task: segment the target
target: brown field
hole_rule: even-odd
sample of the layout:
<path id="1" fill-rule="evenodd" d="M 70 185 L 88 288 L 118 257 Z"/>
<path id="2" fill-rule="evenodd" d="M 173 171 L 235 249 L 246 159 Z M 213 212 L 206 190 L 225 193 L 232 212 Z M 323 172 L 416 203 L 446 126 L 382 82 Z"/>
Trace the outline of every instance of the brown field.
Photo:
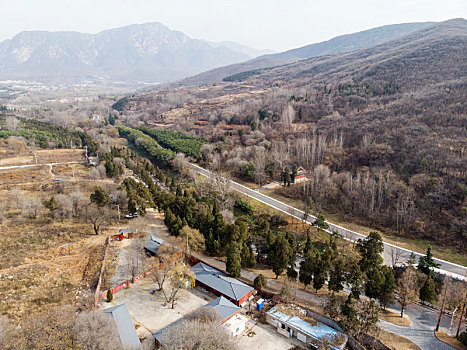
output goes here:
<path id="1" fill-rule="evenodd" d="M 84 214 L 75 218 L 53 219 L 46 208 L 40 206 L 35 219 L 29 217 L 28 212 L 12 200 L 12 188 L 20 189 L 26 202 L 31 198 L 36 198 L 42 201 L 58 194 L 68 194 L 79 190 L 87 199 L 94 186 L 101 186 L 111 190 L 116 189 L 118 185 L 111 179 L 91 180 L 88 173 L 89 169 L 83 164 L 59 164 L 0 170 L 0 200 L 8 203 L 6 213 L 0 223 L 0 238 L 2 245 L 0 252 L 0 313 L 16 321 L 42 312 L 57 305 L 72 303 L 91 291 L 96 284 L 101 266 L 106 235 L 116 232 L 118 225 L 105 228 L 99 236 L 94 234 L 91 224 L 86 222 Z M 40 153 L 41 162 L 68 162 L 81 161 L 84 153 L 73 150 L 54 150 Z M 4 165 L 21 158 L 1 159 Z M 22 156 L 23 162 L 28 160 Z M 53 179 L 61 179 L 55 183 Z"/>
<path id="2" fill-rule="evenodd" d="M 436 332 L 436 337 L 440 340 L 452 346 L 457 349 L 462 350 L 467 350 L 467 346 L 463 344 L 458 340 L 454 337 L 448 335 L 444 332 L 439 331 L 441 332 Z"/>
<path id="3" fill-rule="evenodd" d="M 400 326 L 407 327 L 411 326 L 410 325 L 410 320 L 406 317 L 408 316 L 404 316 L 404 318 L 401 318 L 399 313 L 395 313 L 391 311 L 386 309 L 387 310 L 380 310 L 379 317 L 384 320 Z"/>
<path id="4" fill-rule="evenodd" d="M 380 330 L 378 337 L 379 340 L 392 349 L 399 350 L 399 349 L 410 350 L 421 350 L 420 347 L 408 339 L 404 337 L 388 332 L 384 330 Z"/>
<path id="5" fill-rule="evenodd" d="M 41 164 L 55 163 L 78 162 L 86 162 L 85 151 L 81 149 L 64 149 L 42 150 L 35 151 L 36 157 L 34 157 L 34 152 L 30 150 L 23 154 L 19 155 L 12 155 L 10 151 L 3 147 L 0 150 L 0 167 L 7 166 Z"/>

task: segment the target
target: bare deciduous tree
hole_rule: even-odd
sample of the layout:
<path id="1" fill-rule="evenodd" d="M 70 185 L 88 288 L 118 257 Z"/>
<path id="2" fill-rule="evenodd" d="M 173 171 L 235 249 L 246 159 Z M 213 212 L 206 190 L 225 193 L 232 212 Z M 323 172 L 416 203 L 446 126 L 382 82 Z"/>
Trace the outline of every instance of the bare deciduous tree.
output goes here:
<path id="1" fill-rule="evenodd" d="M 20 137 L 18 137 L 10 136 L 8 139 L 7 144 L 8 142 L 8 147 L 12 152 L 12 153 L 16 154 L 24 152 L 27 148 L 27 145 L 24 138 Z"/>
<path id="2" fill-rule="evenodd" d="M 295 112 L 293 108 L 292 104 L 289 103 L 284 109 L 282 112 L 281 117 L 281 122 L 283 126 L 283 127 L 291 129 L 292 124 L 295 117 Z"/>
<path id="3" fill-rule="evenodd" d="M 170 283 L 168 289 L 167 287 L 162 289 L 166 302 L 171 304 L 171 308 L 173 309 L 177 301 L 180 297 L 180 290 L 187 288 L 192 288 L 196 277 L 187 264 L 179 260 L 173 263 L 170 267 L 168 274 L 169 279 Z"/>
<path id="4" fill-rule="evenodd" d="M 14 131 L 17 129 L 19 122 L 20 121 L 16 118 L 12 116 L 8 116 L 5 121 L 5 128 L 6 126 L 7 130 Z"/>
<path id="5" fill-rule="evenodd" d="M 260 187 L 263 185 L 266 179 L 266 175 L 265 171 L 267 163 L 267 159 L 268 159 L 267 153 L 264 147 L 255 147 L 254 152 L 253 158 L 253 162 L 255 166 L 255 169 L 253 175 L 255 179 L 259 186 Z"/>
<path id="6" fill-rule="evenodd" d="M 83 194 L 83 193 L 79 191 L 75 191 L 70 194 L 70 198 L 72 206 L 72 214 L 74 217 L 79 216 L 83 209 L 83 207 L 87 201 L 87 199 Z"/>
<path id="7" fill-rule="evenodd" d="M 7 203 L 5 202 L 0 202 L 0 224 L 1 224 L 6 216 L 7 210 Z"/>
<path id="8" fill-rule="evenodd" d="M 20 189 L 15 187 L 11 189 L 9 195 L 13 204 L 14 204 L 16 209 L 19 209 L 23 207 L 24 192 Z"/>
<path id="9" fill-rule="evenodd" d="M 116 329 L 115 323 L 110 315 L 105 314 L 104 312 L 95 310 L 96 311 L 88 311 L 79 313 L 76 318 L 76 321 L 73 328 L 73 332 L 79 349 L 88 350 L 123 349 L 121 345 L 119 336 Z"/>
<path id="10" fill-rule="evenodd" d="M 38 210 L 42 207 L 42 203 L 41 200 L 35 197 L 27 197 L 26 199 L 25 197 L 25 202 L 24 206 L 27 212 L 30 219 L 36 219 Z"/>
<path id="11" fill-rule="evenodd" d="M 11 323 L 9 319 L 5 316 L 0 316 L 0 348 L 2 349 L 9 350 L 13 350 L 17 344 L 16 338 L 17 336 L 14 326 Z"/>
<path id="12" fill-rule="evenodd" d="M 105 166 L 104 165 L 100 165 L 96 167 L 93 167 L 89 172 L 89 177 L 94 180 L 101 179 L 105 178 L 106 174 Z"/>
<path id="13" fill-rule="evenodd" d="M 390 252 L 391 260 L 391 264 L 393 269 L 399 265 L 402 264 L 402 251 L 401 249 L 397 249 L 393 247 L 392 246 Z"/>
<path id="14" fill-rule="evenodd" d="M 94 232 L 97 236 L 100 233 L 102 226 L 106 224 L 110 219 L 110 212 L 109 208 L 101 208 L 99 207 L 95 204 L 91 204 L 87 206 L 86 212 L 87 220 L 92 224 Z"/>
<path id="15" fill-rule="evenodd" d="M 182 241 L 186 242 L 187 250 L 197 252 L 203 252 L 205 249 L 205 239 L 203 234 L 199 232 L 199 230 L 192 228 L 188 226 L 184 226 L 180 231 L 179 236 L 182 240 Z"/>
<path id="16" fill-rule="evenodd" d="M 232 206 L 234 202 L 230 188 L 231 186 L 230 178 L 228 174 L 217 172 L 213 172 L 211 177 L 212 185 L 211 189 L 218 193 L 217 194 L 216 199 L 219 205 L 219 209 L 222 210 L 228 209 Z"/>
<path id="17" fill-rule="evenodd" d="M 162 342 L 164 347 L 168 350 L 189 349 L 208 349 L 229 350 L 233 350 L 237 348 L 224 327 L 217 321 L 207 321 L 202 318 L 200 319 L 187 319 L 168 329 L 164 334 Z"/>
<path id="18" fill-rule="evenodd" d="M 144 246 L 143 240 L 139 237 L 133 239 L 128 250 L 126 255 L 128 274 L 133 278 L 142 272 L 143 266 L 144 260 L 145 262 L 145 257 L 143 251 L 143 244 Z"/>
<path id="19" fill-rule="evenodd" d="M 72 216 L 73 212 L 73 204 L 71 199 L 70 196 L 62 194 L 58 194 L 56 198 L 58 203 L 58 207 L 57 209 L 54 213 L 58 218 L 62 219 L 69 218 Z"/>
<path id="20" fill-rule="evenodd" d="M 173 165 L 174 169 L 181 173 L 187 168 L 187 161 L 185 155 L 182 153 L 177 153 L 173 161 Z"/>
<path id="21" fill-rule="evenodd" d="M 20 332 L 20 339 L 18 348 L 33 349 L 48 349 L 55 350 L 66 349 L 73 340 L 73 327 L 75 320 L 75 311 L 73 307 L 69 306 L 62 306 L 48 311 L 48 312 L 36 318 L 29 319 L 23 323 Z"/>
<path id="22" fill-rule="evenodd" d="M 400 278 L 398 282 L 397 289 L 397 301 L 401 307 L 401 318 L 403 318 L 405 308 L 409 305 L 413 303 L 418 299 L 420 286 L 419 277 L 417 276 L 417 272 L 413 267 L 409 266 L 405 270 Z"/>

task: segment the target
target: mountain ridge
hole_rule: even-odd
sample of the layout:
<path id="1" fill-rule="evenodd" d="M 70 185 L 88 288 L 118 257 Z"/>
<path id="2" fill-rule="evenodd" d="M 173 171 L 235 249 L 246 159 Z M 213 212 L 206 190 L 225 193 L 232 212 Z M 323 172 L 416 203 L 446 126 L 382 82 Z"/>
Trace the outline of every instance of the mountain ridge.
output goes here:
<path id="1" fill-rule="evenodd" d="M 215 47 L 203 40 L 193 39 L 181 32 L 172 30 L 157 22 L 142 24 L 135 24 L 118 28 L 108 29 L 95 34 L 66 31 L 53 32 L 43 31 L 25 31 L 0 43 L 0 77 L 5 78 L 18 78 L 55 80 L 59 77 L 73 79 L 95 78 L 102 77 L 119 80 L 141 80 L 155 82 L 164 82 L 185 77 L 216 67 L 252 58 L 242 52 L 238 52 L 221 45 Z"/>
<path id="2" fill-rule="evenodd" d="M 258 69 L 269 68 L 286 64 L 309 58 L 338 53 L 353 51 L 358 49 L 370 47 L 377 44 L 388 41 L 415 31 L 422 28 L 435 24 L 437 22 L 416 22 L 412 23 L 391 24 L 353 33 L 341 35 L 322 42 L 312 44 L 278 53 L 265 55 L 243 62 L 224 67 L 217 68 L 182 80 L 172 84 L 183 85 L 204 84 L 219 81 L 229 76 L 248 71 Z"/>

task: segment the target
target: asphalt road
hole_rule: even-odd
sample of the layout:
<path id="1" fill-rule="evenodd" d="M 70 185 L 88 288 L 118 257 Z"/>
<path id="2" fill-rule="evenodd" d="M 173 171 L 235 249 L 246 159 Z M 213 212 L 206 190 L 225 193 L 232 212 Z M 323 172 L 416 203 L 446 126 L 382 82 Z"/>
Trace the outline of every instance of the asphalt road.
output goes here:
<path id="1" fill-rule="evenodd" d="M 414 304 L 409 306 L 405 311 L 405 315 L 409 316 L 410 322 L 410 327 L 401 327 L 386 321 L 379 321 L 378 326 L 385 330 L 405 337 L 417 344 L 422 350 L 454 350 L 455 348 L 438 340 L 434 334 L 434 329 L 437 322 L 438 314 L 438 310 L 433 310 L 429 308 Z M 443 314 L 440 330 L 451 334 L 455 334 L 458 320 L 455 319 L 451 328 L 450 325 L 451 318 Z M 400 313 L 400 307 L 396 305 L 390 306 Z"/>
<path id="2" fill-rule="evenodd" d="M 263 203 L 275 209 L 283 212 L 300 220 L 303 220 L 311 225 L 315 221 L 316 217 L 311 215 L 305 217 L 305 213 L 298 209 L 251 189 L 236 182 L 230 181 L 231 188 L 239 192 Z M 408 260 L 412 253 L 418 258 L 424 255 L 389 243 L 384 242 L 384 250 L 383 255 L 384 263 L 388 265 L 392 265 L 392 256 L 399 255 L 399 261 L 404 262 Z M 455 278 L 467 281 L 467 267 L 463 266 L 443 260 L 435 258 L 434 260 L 441 265 L 439 269 L 434 269 L 439 273 L 451 276 Z M 361 238 L 365 238 L 366 236 L 357 232 L 352 231 L 327 221 L 329 228 L 326 232 L 338 232 L 344 238 L 353 242 Z M 196 172 L 208 178 L 212 176 L 212 172 L 193 164 L 189 164 L 190 168 Z"/>

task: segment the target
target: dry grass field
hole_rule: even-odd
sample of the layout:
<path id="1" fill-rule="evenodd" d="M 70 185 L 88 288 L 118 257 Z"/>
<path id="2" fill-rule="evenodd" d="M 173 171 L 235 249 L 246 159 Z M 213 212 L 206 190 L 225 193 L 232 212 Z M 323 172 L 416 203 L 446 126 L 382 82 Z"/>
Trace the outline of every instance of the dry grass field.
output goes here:
<path id="1" fill-rule="evenodd" d="M 28 150 L 21 154 L 12 156 L 11 151 L 5 148 L 0 148 L 0 167 L 9 166 L 40 164 L 57 163 L 76 162 L 86 162 L 85 151 L 81 149 L 62 149 L 42 150 L 38 150 L 34 152 L 32 150 Z"/>
<path id="2" fill-rule="evenodd" d="M 116 230 L 118 226 L 104 228 L 100 235 L 95 235 L 91 224 L 86 222 L 85 211 L 91 193 L 95 186 L 102 186 L 110 192 L 119 186 L 110 179 L 94 180 L 90 178 L 88 168 L 83 164 L 62 164 L 52 166 L 48 165 L 0 170 L 0 235 L 1 246 L 0 255 L 0 313 L 16 321 L 41 313 L 57 305 L 74 303 L 96 285 L 102 262 L 106 236 Z M 68 196 L 77 192 L 82 193 L 83 203 L 80 216 L 55 217 L 42 205 L 43 201 L 58 195 Z M 78 150 L 54 150 L 41 152 L 39 158 L 43 163 L 58 162 L 83 162 L 83 152 Z M 1 159 L 1 166 L 29 161 L 27 155 Z M 28 206 L 35 201 L 37 209 L 35 218 Z M 0 148 L 0 154 L 5 154 L 4 149 Z"/>

